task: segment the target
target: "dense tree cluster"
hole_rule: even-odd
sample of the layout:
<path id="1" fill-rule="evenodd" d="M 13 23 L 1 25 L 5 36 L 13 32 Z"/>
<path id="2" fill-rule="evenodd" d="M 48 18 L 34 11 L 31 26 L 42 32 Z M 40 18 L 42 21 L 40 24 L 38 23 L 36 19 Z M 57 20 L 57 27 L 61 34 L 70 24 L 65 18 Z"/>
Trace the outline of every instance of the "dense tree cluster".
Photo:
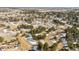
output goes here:
<path id="1" fill-rule="evenodd" d="M 70 48 L 71 49 L 77 48 L 77 45 L 79 48 L 78 44 L 79 46 L 78 42 L 79 44 L 79 31 L 75 26 L 71 28 L 68 28 L 67 31 L 67 38 L 66 36 L 68 44 L 68 45 Z M 76 47 L 74 47 L 74 42 L 76 42 L 75 45 L 76 43 Z"/>

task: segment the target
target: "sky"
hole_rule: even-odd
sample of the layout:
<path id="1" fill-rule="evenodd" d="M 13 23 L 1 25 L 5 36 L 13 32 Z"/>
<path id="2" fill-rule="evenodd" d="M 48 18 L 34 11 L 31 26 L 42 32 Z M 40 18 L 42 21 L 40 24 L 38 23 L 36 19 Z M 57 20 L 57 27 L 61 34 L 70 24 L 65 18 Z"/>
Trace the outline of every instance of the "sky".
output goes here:
<path id="1" fill-rule="evenodd" d="M 0 7 L 79 7 L 79 0 L 1 0 L 0 3 Z"/>

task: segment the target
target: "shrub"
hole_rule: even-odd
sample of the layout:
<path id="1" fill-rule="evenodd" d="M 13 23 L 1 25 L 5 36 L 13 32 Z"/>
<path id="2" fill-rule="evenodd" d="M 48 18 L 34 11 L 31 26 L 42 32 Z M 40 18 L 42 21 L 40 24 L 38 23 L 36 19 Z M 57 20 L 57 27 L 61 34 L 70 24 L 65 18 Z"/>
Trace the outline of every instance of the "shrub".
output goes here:
<path id="1" fill-rule="evenodd" d="M 0 42 L 3 42 L 4 40 L 4 38 L 2 37 L 0 37 Z"/>
<path id="2" fill-rule="evenodd" d="M 48 43 L 45 43 L 43 46 L 43 50 L 46 51 L 49 49 Z"/>

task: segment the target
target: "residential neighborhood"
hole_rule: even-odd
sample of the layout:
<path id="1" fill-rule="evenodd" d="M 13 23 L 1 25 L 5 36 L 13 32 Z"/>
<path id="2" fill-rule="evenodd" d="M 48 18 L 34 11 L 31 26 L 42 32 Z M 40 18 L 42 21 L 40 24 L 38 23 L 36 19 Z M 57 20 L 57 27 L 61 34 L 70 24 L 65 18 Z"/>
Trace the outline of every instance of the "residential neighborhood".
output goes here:
<path id="1" fill-rule="evenodd" d="M 0 8 L 0 51 L 79 51 L 79 8 L 60 8 L 62 7 L 55 8 L 53 7 L 43 8 L 44 7 L 40 8 L 34 7 L 34 8 L 29 7 L 28 9 L 28 7 L 24 8 L 19 7 L 11 8 L 5 7 L 7 8 Z"/>

